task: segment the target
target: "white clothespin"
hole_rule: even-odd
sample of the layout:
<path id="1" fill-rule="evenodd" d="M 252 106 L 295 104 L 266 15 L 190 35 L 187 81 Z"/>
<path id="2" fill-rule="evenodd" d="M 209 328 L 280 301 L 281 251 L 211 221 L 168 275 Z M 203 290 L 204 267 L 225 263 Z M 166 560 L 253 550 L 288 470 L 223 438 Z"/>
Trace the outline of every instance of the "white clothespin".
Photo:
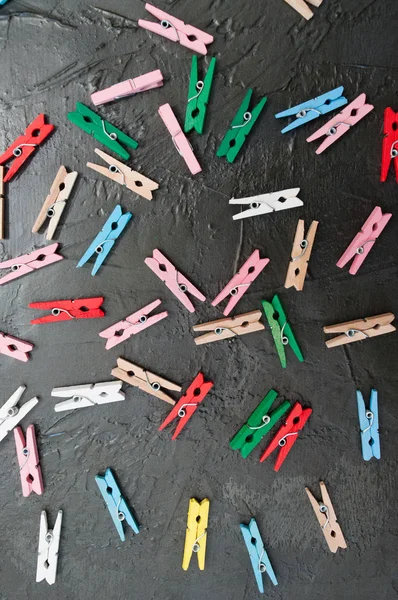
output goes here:
<path id="1" fill-rule="evenodd" d="M 294 188 L 275 192 L 251 197 L 238 199 L 232 198 L 229 200 L 229 204 L 234 205 L 250 205 L 250 208 L 233 216 L 233 220 L 242 219 L 248 217 L 253 217 L 265 214 L 288 209 L 303 206 L 303 202 L 296 196 L 300 192 L 300 188 Z"/>
<path id="2" fill-rule="evenodd" d="M 61 509 L 58 513 L 54 527 L 51 531 L 48 528 L 47 516 L 46 511 L 41 511 L 39 542 L 37 567 L 36 578 L 36 582 L 40 582 L 46 580 L 49 585 L 55 584 L 58 558 L 58 553 L 63 512 Z"/>
<path id="3" fill-rule="evenodd" d="M 68 399 L 55 405 L 54 410 L 58 412 L 80 408 L 122 401 L 125 399 L 125 394 L 121 391 L 122 381 L 115 381 L 93 384 L 87 384 L 74 386 L 55 388 L 51 391 L 51 396 L 56 397 L 63 397 Z"/>
<path id="4" fill-rule="evenodd" d="M 24 416 L 28 414 L 39 401 L 36 396 L 27 402 L 20 408 L 17 405 L 27 386 L 20 386 L 12 395 L 9 399 L 0 409 L 0 442 L 4 439 L 9 432 L 13 430 L 16 425 L 22 420 Z"/>

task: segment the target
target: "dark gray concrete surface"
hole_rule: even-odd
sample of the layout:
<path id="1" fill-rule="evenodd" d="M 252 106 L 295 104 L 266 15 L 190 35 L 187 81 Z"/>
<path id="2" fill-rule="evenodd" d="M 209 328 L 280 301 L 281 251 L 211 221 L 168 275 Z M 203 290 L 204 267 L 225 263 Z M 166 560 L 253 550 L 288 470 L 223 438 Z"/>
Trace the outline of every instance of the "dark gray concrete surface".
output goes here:
<path id="1" fill-rule="evenodd" d="M 158 105 L 169 102 L 183 121 L 191 59 L 190 51 L 136 27 L 138 18 L 146 18 L 143 1 L 12 0 L 0 10 L 0 149 L 6 148 L 38 113 L 44 112 L 57 130 L 7 189 L 9 204 L 9 238 L 0 244 L 0 260 L 20 255 L 46 244 L 43 236 L 29 233 L 60 164 L 79 171 L 80 177 L 55 239 L 60 242 L 66 260 L 1 288 L 0 329 L 33 342 L 36 347 L 28 364 L 0 357 L 1 403 L 23 382 L 29 387 L 25 399 L 37 394 L 42 400 L 23 424 L 36 423 L 45 487 L 44 497 L 22 498 L 12 434 L 1 444 L 0 485 L 0 599 L 80 600 L 113 598 L 141 600 L 247 600 L 260 597 L 238 526 L 255 515 L 280 583 L 276 589 L 266 580 L 266 598 L 305 600 L 391 600 L 397 597 L 397 421 L 396 374 L 398 339 L 394 334 L 327 351 L 322 326 L 397 309 L 397 187 L 391 173 L 388 183 L 379 183 L 383 112 L 387 105 L 397 110 L 398 5 L 395 0 L 325 0 L 308 23 L 281 0 L 156 2 L 159 7 L 215 35 L 209 54 L 217 56 L 217 71 L 204 135 L 190 138 L 204 171 L 191 178 L 157 113 Z M 239 304 L 235 315 L 259 307 L 260 300 L 278 291 L 307 360 L 300 365 L 289 352 L 288 368 L 282 371 L 269 330 L 230 341 L 195 348 L 190 326 L 221 316 L 209 303 L 196 303 L 197 313 L 190 316 L 143 263 L 157 246 L 212 300 L 255 247 L 272 261 Z M 119 354 L 186 386 L 201 368 L 216 385 L 176 442 L 157 428 L 169 411 L 167 404 L 126 386 L 126 402 L 65 414 L 55 414 L 52 387 L 107 380 Z M 161 183 L 152 204 L 85 168 L 94 158 L 95 141 L 66 120 L 76 101 L 88 103 L 91 92 L 159 67 L 166 78 L 165 87 L 99 109 L 100 114 L 140 141 L 129 164 Z M 271 386 L 290 401 L 301 400 L 314 409 L 312 417 L 279 473 L 272 471 L 274 457 L 260 465 L 258 448 L 247 461 L 229 449 L 229 441 Z M 365 91 L 376 109 L 321 157 L 315 155 L 315 145 L 304 142 L 319 122 L 283 136 L 274 113 L 342 84 L 349 100 Z M 217 146 L 248 87 L 270 99 L 245 148 L 233 166 L 214 156 Z M 28 302 L 104 295 L 106 319 L 31 327 Z M 93 479 L 111 465 L 141 524 L 141 533 L 121 544 Z M 76 271 L 76 264 L 118 201 L 135 216 L 101 272 L 92 278 L 89 265 Z M 286 188 L 300 185 L 303 208 L 235 223 L 227 199 Z M 356 278 L 334 265 L 376 204 L 394 215 Z M 194 560 L 188 573 L 181 569 L 188 499 L 207 497 L 211 500 L 206 569 L 199 573 Z M 170 317 L 108 353 L 97 332 L 160 296 Z M 53 588 L 35 582 L 39 519 L 41 509 L 48 508 L 51 523 L 61 507 L 64 513 L 57 581 Z M 283 289 L 297 218 L 320 221 L 304 292 Z M 379 391 L 382 459 L 365 464 L 361 456 L 355 394 L 359 386 L 367 397 L 373 384 Z M 316 489 L 319 479 L 325 479 L 349 549 L 330 555 L 303 487 Z"/>

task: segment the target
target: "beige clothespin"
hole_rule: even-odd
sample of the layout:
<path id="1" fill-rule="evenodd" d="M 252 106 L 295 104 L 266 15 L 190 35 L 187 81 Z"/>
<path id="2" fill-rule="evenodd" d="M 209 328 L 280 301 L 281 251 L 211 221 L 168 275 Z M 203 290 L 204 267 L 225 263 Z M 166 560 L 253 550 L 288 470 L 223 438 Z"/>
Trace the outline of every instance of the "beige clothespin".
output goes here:
<path id="1" fill-rule="evenodd" d="M 99 149 L 95 149 L 95 151 L 103 160 L 109 164 L 109 167 L 101 166 L 94 163 L 88 162 L 86 166 L 116 182 L 127 187 L 127 188 L 148 200 L 152 200 L 152 191 L 159 189 L 159 184 L 133 170 L 123 163 L 115 159 Z"/>
<path id="2" fill-rule="evenodd" d="M 174 391 L 179 392 L 183 389 L 179 386 L 157 375 L 146 370 L 141 367 L 122 358 L 117 358 L 117 367 L 111 371 L 112 375 L 117 378 L 152 395 L 174 406 L 175 400 L 161 390 L 163 388 Z"/>
<path id="3" fill-rule="evenodd" d="M 331 552 L 336 553 L 339 548 L 345 549 L 347 546 L 342 532 L 340 526 L 337 521 L 336 515 L 324 482 L 321 480 L 320 485 L 322 501 L 316 500 L 309 489 L 306 487 L 305 489 L 312 506 L 322 530 Z"/>
<path id="4" fill-rule="evenodd" d="M 199 337 L 194 340 L 196 345 L 213 342 L 258 331 L 265 329 L 264 325 L 260 321 L 262 314 L 260 310 L 256 310 L 230 318 L 226 318 L 193 326 L 193 331 L 197 332 L 206 331 L 210 332 Z"/>
<path id="5" fill-rule="evenodd" d="M 302 291 L 303 289 L 308 266 L 308 262 L 310 258 L 318 224 L 318 221 L 312 221 L 306 237 L 304 230 L 305 225 L 304 220 L 300 219 L 298 222 L 291 255 L 291 260 L 289 265 L 285 283 L 283 287 L 287 288 L 294 287 L 298 291 Z"/>
<path id="6" fill-rule="evenodd" d="M 4 182 L 3 178 L 4 174 L 4 167 L 0 165 L 0 239 L 4 239 L 5 233 L 5 205 L 4 186 Z"/>
<path id="7" fill-rule="evenodd" d="M 65 167 L 61 165 L 50 189 L 50 193 L 47 197 L 43 205 L 32 229 L 32 233 L 37 233 L 47 219 L 50 219 L 47 231 L 46 240 L 52 240 L 62 214 L 72 190 L 79 172 L 75 171 L 68 173 Z"/>
<path id="8" fill-rule="evenodd" d="M 307 20 L 311 19 L 313 17 L 313 13 L 304 0 L 285 0 L 286 4 L 287 3 L 293 8 L 302 16 Z M 318 7 L 322 4 L 323 0 L 305 0 L 313 6 Z"/>
<path id="9" fill-rule="evenodd" d="M 343 335 L 338 336 L 326 341 L 326 346 L 330 348 L 350 343 L 355 342 L 382 335 L 396 331 L 396 328 L 391 324 L 395 317 L 394 313 L 385 313 L 383 314 L 357 320 L 351 321 L 336 325 L 327 326 L 323 328 L 324 333 L 328 334 L 337 333 L 342 333 Z"/>

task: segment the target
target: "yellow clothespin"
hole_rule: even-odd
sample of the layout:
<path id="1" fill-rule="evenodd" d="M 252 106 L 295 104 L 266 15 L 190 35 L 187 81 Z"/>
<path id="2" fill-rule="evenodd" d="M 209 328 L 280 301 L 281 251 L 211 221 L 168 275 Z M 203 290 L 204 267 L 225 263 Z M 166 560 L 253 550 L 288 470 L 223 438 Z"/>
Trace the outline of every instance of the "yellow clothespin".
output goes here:
<path id="1" fill-rule="evenodd" d="M 190 498 L 189 504 L 185 542 L 182 566 L 183 570 L 188 570 L 193 551 L 197 554 L 198 560 L 198 565 L 200 570 L 204 570 L 205 566 L 205 559 L 207 536 L 207 530 L 210 502 L 208 498 L 203 499 L 200 503 L 194 498 Z"/>

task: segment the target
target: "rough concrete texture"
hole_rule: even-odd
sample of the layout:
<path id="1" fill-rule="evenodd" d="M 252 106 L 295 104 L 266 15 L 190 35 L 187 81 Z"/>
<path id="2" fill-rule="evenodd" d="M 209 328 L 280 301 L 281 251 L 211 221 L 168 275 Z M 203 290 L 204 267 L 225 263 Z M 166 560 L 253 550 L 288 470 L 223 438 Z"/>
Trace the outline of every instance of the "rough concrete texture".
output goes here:
<path id="1" fill-rule="evenodd" d="M 41 111 L 57 129 L 6 191 L 9 202 L 8 239 L 0 244 L 0 261 L 45 245 L 44 236 L 29 233 L 60 164 L 79 171 L 80 177 L 55 239 L 61 243 L 65 260 L 1 288 L 0 329 L 36 344 L 30 363 L 25 364 L 1 356 L 2 403 L 22 382 L 29 387 L 24 399 L 37 394 L 42 400 L 23 424 L 36 423 L 45 485 L 44 497 L 22 498 L 12 434 L 1 445 L 0 527 L 2 547 L 0 595 L 1 600 L 115 598 L 145 600 L 246 600 L 260 597 L 238 526 L 255 515 L 279 581 L 275 589 L 265 575 L 266 596 L 273 599 L 390 600 L 397 597 L 397 448 L 396 369 L 398 337 L 394 334 L 327 351 L 322 326 L 398 309 L 396 184 L 391 174 L 387 184 L 378 183 L 384 107 L 397 108 L 397 39 L 398 6 L 394 0 L 325 0 L 309 23 L 281 0 L 259 0 L 248 3 L 216 0 L 157 1 L 159 7 L 216 36 L 209 53 L 218 57 L 217 70 L 204 136 L 189 137 L 204 171 L 191 178 L 157 113 L 159 105 L 169 101 L 181 121 L 184 117 L 191 59 L 190 51 L 137 27 L 137 18 L 148 18 L 143 3 L 136 0 L 10 1 L 0 12 L 1 65 L 0 148 L 6 148 Z M 166 404 L 126 385 L 126 402 L 56 415 L 52 387 L 107 380 L 120 355 L 186 386 L 200 369 L 216 384 L 176 442 L 157 428 L 170 410 Z M 100 108 L 98 112 L 140 142 L 129 164 L 161 184 L 152 204 L 86 168 L 98 143 L 66 120 L 76 101 L 88 103 L 91 92 L 159 67 L 166 78 L 165 87 Z M 281 369 L 269 329 L 243 338 L 195 348 L 190 326 L 222 316 L 210 302 L 255 248 L 272 260 L 238 305 L 234 315 L 260 307 L 260 300 L 279 293 L 306 359 L 302 365 L 288 352 L 288 369 Z M 292 402 L 298 399 L 313 408 L 312 417 L 279 473 L 273 471 L 274 456 L 260 465 L 258 447 L 246 461 L 229 449 L 229 441 L 271 386 Z M 276 112 L 342 84 L 349 100 L 365 91 L 376 109 L 320 157 L 305 138 L 320 126 L 320 121 L 282 137 Z M 216 149 L 247 88 L 270 99 L 245 148 L 233 166 L 215 157 Z M 105 319 L 31 327 L 29 302 L 104 295 Z M 93 478 L 111 465 L 141 524 L 140 534 L 120 543 Z M 208 296 L 193 316 L 187 312 L 143 263 L 157 246 Z M 118 201 L 135 216 L 99 274 L 92 278 L 90 265 L 76 271 L 76 264 Z M 355 278 L 334 265 L 376 204 L 395 214 Z M 228 198 L 246 196 L 300 185 L 303 208 L 234 223 Z M 206 570 L 199 573 L 194 559 L 188 572 L 181 569 L 188 500 L 207 496 L 211 501 Z M 48 509 L 51 524 L 62 507 L 64 515 L 57 581 L 53 588 L 35 582 L 39 519 L 41 509 Z M 298 217 L 320 222 L 304 291 L 300 294 L 283 286 Z M 108 352 L 98 332 L 158 297 L 169 318 Z M 361 456 L 355 392 L 360 387 L 367 398 L 372 385 L 379 390 L 382 460 L 364 463 Z M 304 490 L 306 484 L 316 492 L 319 479 L 326 482 L 349 549 L 330 554 Z"/>

